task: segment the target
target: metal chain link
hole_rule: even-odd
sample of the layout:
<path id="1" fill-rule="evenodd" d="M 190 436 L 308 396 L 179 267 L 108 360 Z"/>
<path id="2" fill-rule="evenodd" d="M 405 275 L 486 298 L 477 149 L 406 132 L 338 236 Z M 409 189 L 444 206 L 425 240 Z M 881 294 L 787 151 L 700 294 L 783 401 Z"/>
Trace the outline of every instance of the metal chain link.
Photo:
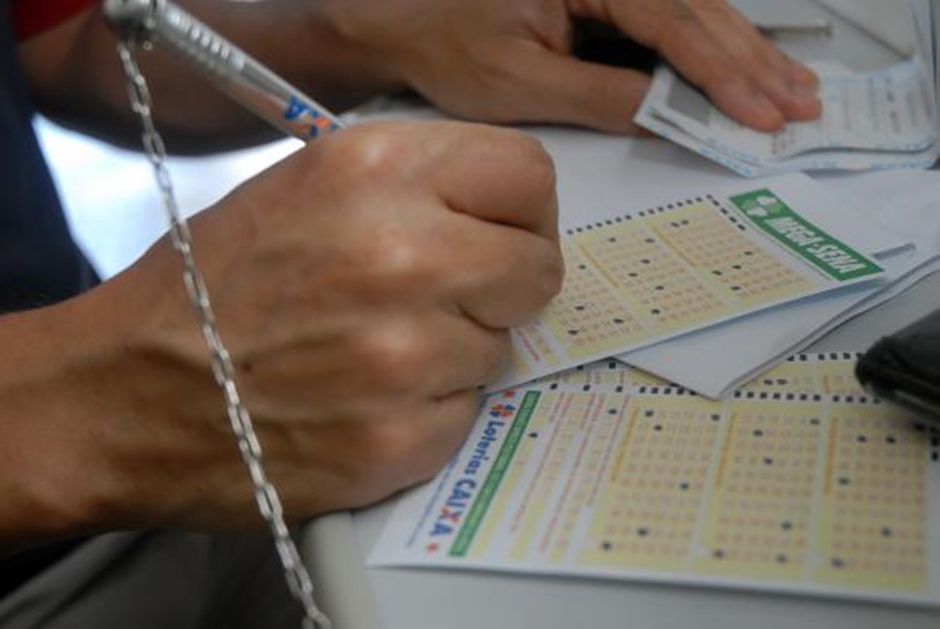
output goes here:
<path id="1" fill-rule="evenodd" d="M 229 423 L 236 437 L 242 459 L 250 475 L 258 508 L 269 528 L 282 564 L 290 592 L 304 609 L 303 629 L 332 629 L 332 622 L 318 607 L 314 599 L 311 579 L 284 520 L 282 506 L 276 489 L 267 478 L 264 468 L 262 449 L 248 411 L 241 399 L 234 378 L 234 370 L 230 356 L 220 337 L 206 285 L 192 253 L 192 243 L 187 220 L 180 213 L 166 162 L 165 145 L 153 122 L 152 101 L 147 83 L 137 64 L 130 47 L 126 42 L 119 42 L 118 51 L 127 79 L 132 108 L 141 121 L 144 150 L 153 168 L 163 206 L 168 216 L 173 247 L 181 254 L 184 265 L 183 278 L 188 298 L 197 315 L 206 343 L 211 354 L 214 378 L 223 393 Z"/>

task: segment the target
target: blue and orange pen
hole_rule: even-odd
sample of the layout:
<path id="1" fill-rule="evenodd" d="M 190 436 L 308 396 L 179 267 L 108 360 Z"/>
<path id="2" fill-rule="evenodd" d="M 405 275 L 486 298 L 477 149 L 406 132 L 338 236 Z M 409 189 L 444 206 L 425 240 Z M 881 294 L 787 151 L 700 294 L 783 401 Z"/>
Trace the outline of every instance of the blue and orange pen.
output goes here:
<path id="1" fill-rule="evenodd" d="M 204 24 L 168 0 L 104 0 L 104 16 L 121 36 L 142 45 L 160 45 L 197 67 L 221 90 L 271 124 L 287 134 L 306 141 L 341 128 L 342 124 L 334 114 L 316 101 L 306 95 Z"/>

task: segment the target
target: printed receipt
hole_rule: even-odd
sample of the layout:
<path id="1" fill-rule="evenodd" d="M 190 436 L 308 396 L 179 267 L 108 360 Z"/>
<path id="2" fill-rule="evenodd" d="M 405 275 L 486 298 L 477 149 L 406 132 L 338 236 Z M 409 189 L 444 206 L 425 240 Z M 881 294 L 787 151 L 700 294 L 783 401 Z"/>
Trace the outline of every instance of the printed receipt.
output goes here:
<path id="1" fill-rule="evenodd" d="M 786 184 L 775 183 L 766 188 L 745 188 L 743 193 L 720 197 L 707 195 L 673 203 L 570 230 L 561 241 L 567 268 L 565 287 L 535 322 L 512 331 L 513 351 L 509 369 L 494 391 L 631 350 L 760 310 L 880 277 L 884 270 L 844 238 L 823 230 L 808 219 L 809 208 L 799 211 L 786 202 Z"/>
<path id="2" fill-rule="evenodd" d="M 615 362 L 603 363 L 489 397 L 463 448 L 435 480 L 403 496 L 369 558 L 372 566 L 422 566 L 629 579 L 940 605 L 940 537 L 934 534 L 940 523 L 940 434 L 865 396 L 853 376 L 854 354 L 796 356 L 722 402 L 705 400 Z"/>
<path id="3" fill-rule="evenodd" d="M 635 119 L 637 123 L 664 137 L 727 166 L 745 176 L 759 176 L 800 170 L 831 169 L 851 170 L 890 167 L 930 167 L 940 152 L 938 140 L 936 106 L 932 74 L 922 62 L 915 58 L 879 72 L 860 74 L 829 65 L 817 64 L 813 67 L 820 76 L 820 98 L 823 103 L 823 115 L 817 120 L 787 124 L 781 131 L 771 134 L 754 131 L 725 116 L 699 92 L 665 65 L 657 69 L 652 86 Z"/>

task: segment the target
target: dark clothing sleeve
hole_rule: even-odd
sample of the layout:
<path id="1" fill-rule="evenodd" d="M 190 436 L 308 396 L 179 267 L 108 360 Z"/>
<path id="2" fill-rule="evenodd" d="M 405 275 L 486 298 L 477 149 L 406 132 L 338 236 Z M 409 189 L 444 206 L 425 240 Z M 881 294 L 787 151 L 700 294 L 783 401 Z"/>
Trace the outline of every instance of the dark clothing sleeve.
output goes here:
<path id="1" fill-rule="evenodd" d="M 10 29 L 10 0 L 0 0 L 0 314 L 48 305 L 74 296 L 91 287 L 96 281 L 95 273 L 72 239 L 51 178 L 32 127 L 33 113 L 21 72 L 17 64 L 16 51 Z M 68 541 L 23 553 L 0 561 L 0 598 L 33 575 L 72 550 L 78 542 Z"/>
<path id="2" fill-rule="evenodd" d="M 48 305 L 75 295 L 91 286 L 95 277 L 92 269 L 72 240 L 51 178 L 32 128 L 33 113 L 15 54 L 15 48 L 9 27 L 9 0 L 0 0 L 0 313 Z"/>

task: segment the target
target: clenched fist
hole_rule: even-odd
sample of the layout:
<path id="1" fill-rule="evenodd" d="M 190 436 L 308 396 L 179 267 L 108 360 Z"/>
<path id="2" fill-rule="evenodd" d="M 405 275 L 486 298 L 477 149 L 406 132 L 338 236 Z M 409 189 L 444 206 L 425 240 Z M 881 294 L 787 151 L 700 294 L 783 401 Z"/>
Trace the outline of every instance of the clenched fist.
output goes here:
<path id="1" fill-rule="evenodd" d="M 533 318 L 561 286 L 563 267 L 557 237 L 553 164 L 537 142 L 519 132 L 459 123 L 363 125 L 315 142 L 245 184 L 192 221 L 195 253 L 206 278 L 223 338 L 231 352 L 240 389 L 255 422 L 271 478 L 278 487 L 288 515 L 295 519 L 331 510 L 365 505 L 433 474 L 459 444 L 477 411 L 479 388 L 496 379 L 508 351 L 508 328 Z M 243 470 L 199 328 L 182 290 L 180 259 L 164 240 L 129 270 L 92 292 L 44 313 L 50 344 L 60 343 L 60 360 L 52 365 L 23 358 L 24 375 L 52 392 L 43 411 L 23 418 L 24 446 L 47 454 L 25 465 L 22 483 L 73 529 L 170 526 L 216 529 L 258 524 L 247 474 Z"/>

